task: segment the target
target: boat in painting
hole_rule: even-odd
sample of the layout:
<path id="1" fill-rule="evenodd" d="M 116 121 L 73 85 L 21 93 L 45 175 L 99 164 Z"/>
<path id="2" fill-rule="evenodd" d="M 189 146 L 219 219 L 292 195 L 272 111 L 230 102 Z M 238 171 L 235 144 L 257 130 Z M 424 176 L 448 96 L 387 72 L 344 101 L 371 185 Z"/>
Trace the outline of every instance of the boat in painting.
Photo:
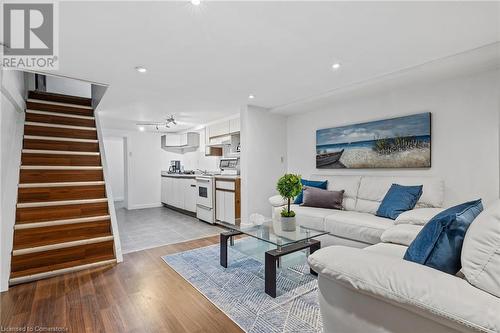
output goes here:
<path id="1" fill-rule="evenodd" d="M 323 167 L 337 163 L 341 157 L 344 151 L 344 149 L 340 150 L 342 151 L 328 153 L 320 154 L 316 155 L 316 167 L 318 168 Z"/>

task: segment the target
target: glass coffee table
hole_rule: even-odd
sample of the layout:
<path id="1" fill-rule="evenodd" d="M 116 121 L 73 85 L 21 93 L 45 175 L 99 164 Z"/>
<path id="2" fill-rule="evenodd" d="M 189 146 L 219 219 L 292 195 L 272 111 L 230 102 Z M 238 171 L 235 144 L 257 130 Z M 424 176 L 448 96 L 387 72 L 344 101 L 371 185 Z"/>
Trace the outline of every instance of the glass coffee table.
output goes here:
<path id="1" fill-rule="evenodd" d="M 236 223 L 232 224 L 216 221 L 217 224 L 231 230 L 220 233 L 220 264 L 227 269 L 228 265 L 228 239 L 232 247 L 234 236 L 244 234 L 274 245 L 278 248 L 265 252 L 265 292 L 272 297 L 276 297 L 276 271 L 281 257 L 301 250 L 309 249 L 310 254 L 321 248 L 321 242 L 312 238 L 328 234 L 328 232 L 315 230 L 297 225 L 296 231 L 281 231 L 281 222 L 260 216 L 259 218 L 255 219 L 256 223 L 250 222 L 250 219 L 236 219 Z M 311 274 L 316 274 L 314 271 L 310 270 Z"/>

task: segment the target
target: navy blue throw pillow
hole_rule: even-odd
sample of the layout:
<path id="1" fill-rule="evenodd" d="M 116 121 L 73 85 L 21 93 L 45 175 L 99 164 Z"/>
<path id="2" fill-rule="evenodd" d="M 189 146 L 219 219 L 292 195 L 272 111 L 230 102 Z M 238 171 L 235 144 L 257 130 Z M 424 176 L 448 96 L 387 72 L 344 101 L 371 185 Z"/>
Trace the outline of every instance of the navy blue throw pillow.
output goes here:
<path id="1" fill-rule="evenodd" d="M 402 213 L 409 210 L 413 209 L 418 201 L 422 194 L 423 185 L 413 186 L 405 186 L 396 184 L 392 184 L 391 188 L 389 190 L 386 194 L 378 209 L 376 213 L 377 216 L 389 218 L 394 220 Z"/>
<path id="2" fill-rule="evenodd" d="M 313 181 L 309 180 L 301 179 L 301 182 L 303 186 L 313 187 L 327 190 L 327 185 L 328 181 L 327 180 L 323 181 Z M 301 191 L 301 193 L 295 198 L 294 203 L 295 204 L 302 204 L 303 200 L 303 191 Z"/>
<path id="3" fill-rule="evenodd" d="M 468 228 L 475 218 L 480 214 L 483 209 L 481 199 L 458 205 L 450 208 L 438 214 L 434 217 L 424 226 L 415 239 L 410 245 L 405 254 L 403 259 L 425 265 L 450 274 L 456 274 L 461 268 L 461 254 L 464 237 Z"/>

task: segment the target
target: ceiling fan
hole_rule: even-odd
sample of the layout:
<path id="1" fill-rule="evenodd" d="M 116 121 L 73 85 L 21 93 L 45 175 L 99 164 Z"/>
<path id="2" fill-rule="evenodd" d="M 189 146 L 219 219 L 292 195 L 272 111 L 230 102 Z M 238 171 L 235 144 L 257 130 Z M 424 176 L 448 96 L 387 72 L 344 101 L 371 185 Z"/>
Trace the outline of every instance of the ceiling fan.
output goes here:
<path id="1" fill-rule="evenodd" d="M 155 126 L 155 127 L 158 131 L 159 127 L 171 128 L 171 125 L 177 125 L 177 123 L 173 115 L 171 115 L 164 120 L 165 121 L 153 122 L 140 122 L 135 125 L 146 126 Z"/>

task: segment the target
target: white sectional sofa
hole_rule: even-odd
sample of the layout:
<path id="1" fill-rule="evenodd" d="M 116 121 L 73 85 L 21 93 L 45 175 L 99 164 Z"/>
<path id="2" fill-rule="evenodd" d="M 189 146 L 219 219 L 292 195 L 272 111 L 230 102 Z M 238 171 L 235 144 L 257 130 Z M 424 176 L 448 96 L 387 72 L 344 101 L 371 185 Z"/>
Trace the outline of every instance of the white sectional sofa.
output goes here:
<path id="1" fill-rule="evenodd" d="M 384 232 L 381 238 L 384 242 L 361 249 L 343 246 L 334 246 L 323 248 L 309 257 L 309 264 L 319 275 L 318 279 L 320 304 L 325 333 L 362 333 L 369 332 L 402 333 L 500 332 L 500 201 L 488 206 L 476 219 L 466 233 L 461 256 L 462 266 L 461 274 L 451 275 L 426 266 L 403 260 L 407 247 L 415 237 L 422 226 L 400 224 Z"/>
<path id="2" fill-rule="evenodd" d="M 297 223 L 307 227 L 330 232 L 330 235 L 321 237 L 322 247 L 332 245 L 343 245 L 361 248 L 381 242 L 382 233 L 395 225 L 395 221 L 374 215 L 385 195 L 393 183 L 404 185 L 423 185 L 423 193 L 415 208 L 439 208 L 443 206 L 444 196 L 444 182 L 440 179 L 429 177 L 403 177 L 351 176 L 311 175 L 307 180 L 328 180 L 328 190 L 344 190 L 343 210 L 338 210 L 306 207 L 298 205 L 292 205 L 292 209 L 296 212 Z M 286 202 L 278 195 L 269 198 L 272 208 L 272 217 L 278 217 Z M 428 209 L 424 209 L 424 214 Z"/>

